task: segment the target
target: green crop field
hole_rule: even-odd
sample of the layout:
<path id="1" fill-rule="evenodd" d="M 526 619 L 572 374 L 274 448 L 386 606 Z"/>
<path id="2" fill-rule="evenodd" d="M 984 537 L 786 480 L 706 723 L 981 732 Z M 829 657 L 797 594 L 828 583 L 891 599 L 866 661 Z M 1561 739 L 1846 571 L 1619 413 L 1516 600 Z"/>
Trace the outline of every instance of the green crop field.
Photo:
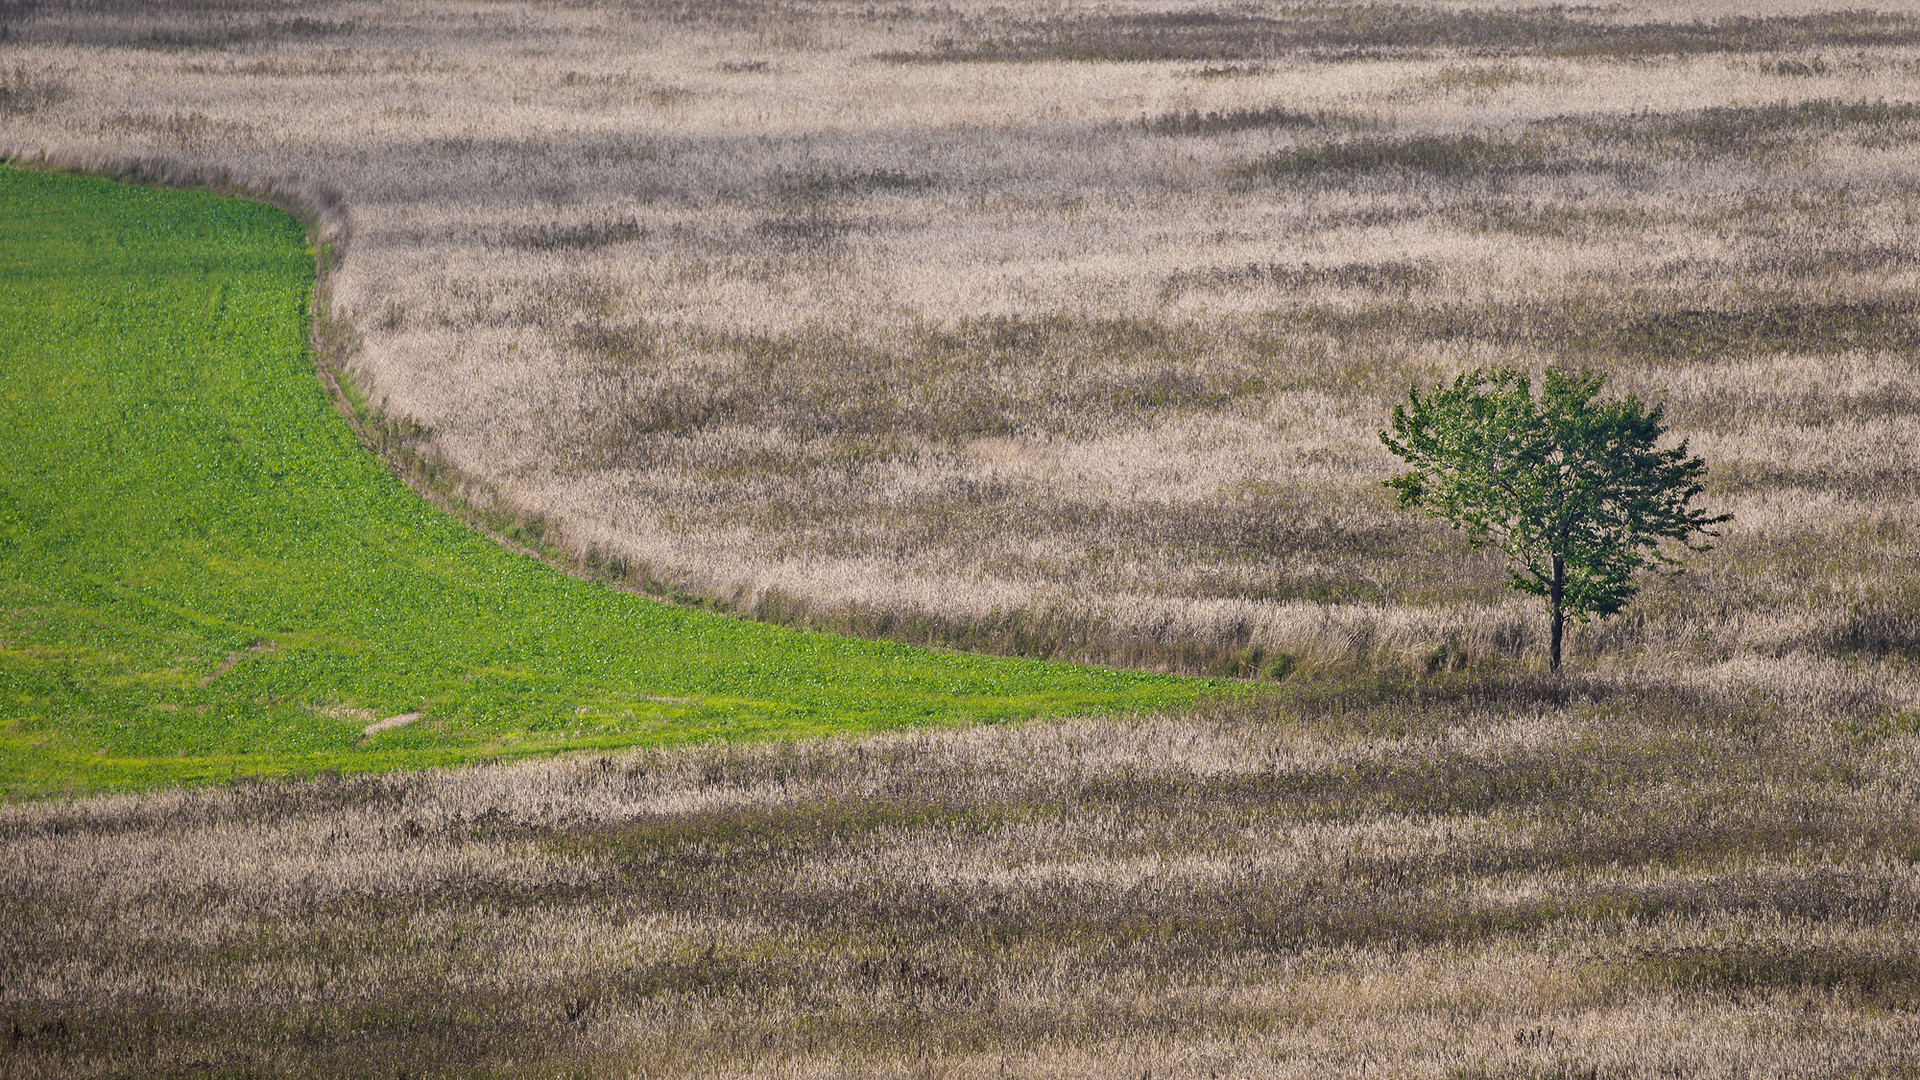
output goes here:
<path id="1" fill-rule="evenodd" d="M 1206 684 L 1143 674 L 970 656 L 785 630 L 658 603 L 571 578 L 498 547 L 427 504 L 383 470 L 331 408 L 311 366 L 307 310 L 315 260 L 295 219 L 269 206 L 202 193 L 131 188 L 104 180 L 0 169 L 0 755 L 0 794 L 15 796 L 260 775 L 407 768 L 548 752 L 1153 708 L 1193 700 Z M 368 735 L 368 725 L 412 712 L 418 720 Z"/>

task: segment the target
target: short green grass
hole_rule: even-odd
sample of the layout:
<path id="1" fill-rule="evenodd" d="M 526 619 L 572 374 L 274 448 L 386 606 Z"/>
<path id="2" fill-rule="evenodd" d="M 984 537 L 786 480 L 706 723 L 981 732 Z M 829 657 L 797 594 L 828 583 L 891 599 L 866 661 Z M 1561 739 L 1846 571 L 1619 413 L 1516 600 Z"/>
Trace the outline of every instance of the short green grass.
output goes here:
<path id="1" fill-rule="evenodd" d="M 1059 664 L 988 658 L 786 630 L 668 606 L 575 579 L 493 545 L 416 497 L 367 454 L 329 404 L 313 372 L 306 311 L 315 263 L 297 221 L 272 207 L 200 192 L 143 189 L 96 179 L 0 168 L 0 759 L 0 794 L 14 797 L 265 775 L 431 766 L 557 751 L 752 737 L 778 737 L 1178 705 L 1208 691 L 1207 683 Z M 419 721 L 366 737 L 368 723 L 412 711 Z"/>

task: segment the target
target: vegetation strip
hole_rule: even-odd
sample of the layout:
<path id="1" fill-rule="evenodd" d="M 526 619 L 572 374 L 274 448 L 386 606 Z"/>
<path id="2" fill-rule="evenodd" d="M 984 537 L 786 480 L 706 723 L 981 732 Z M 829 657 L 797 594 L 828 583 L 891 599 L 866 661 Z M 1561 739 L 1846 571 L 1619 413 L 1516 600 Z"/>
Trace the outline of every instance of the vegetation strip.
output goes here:
<path id="1" fill-rule="evenodd" d="M 8 433 L 0 512 L 0 794 L 14 795 L 131 787 L 237 776 L 427 766 L 563 750 L 823 733 L 1156 707 L 1193 700 L 1207 685 L 1142 674 L 956 655 L 773 628 L 655 603 L 567 577 L 499 548 L 420 501 L 360 449 L 312 376 L 306 310 L 314 263 L 296 221 L 276 209 L 202 193 L 132 189 L 102 180 L 0 170 L 0 414 Z M 370 719 L 413 713 L 419 721 L 366 733 Z"/>

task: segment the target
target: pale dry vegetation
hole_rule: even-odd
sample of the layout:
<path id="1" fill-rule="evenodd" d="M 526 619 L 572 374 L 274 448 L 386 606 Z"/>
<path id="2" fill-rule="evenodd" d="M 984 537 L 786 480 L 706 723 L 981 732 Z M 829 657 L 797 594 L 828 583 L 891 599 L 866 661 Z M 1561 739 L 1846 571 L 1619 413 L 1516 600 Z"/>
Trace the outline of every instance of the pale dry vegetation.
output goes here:
<path id="1" fill-rule="evenodd" d="M 13 1073 L 250 1071 L 1027 1074 L 1598 1076 L 1912 1075 L 1916 979 L 1912 717 L 1920 706 L 1920 430 L 1915 351 L 1920 342 L 1920 8 L 1716 3 L 1586 8 L 1485 4 L 278 3 L 0 0 L 0 154 L 267 189 L 309 208 L 339 244 L 326 346 L 387 419 L 386 449 L 417 478 L 615 579 L 773 619 L 959 645 L 1287 680 L 1292 698 L 1134 725 L 1073 725 L 194 793 L 7 810 L 5 997 Z M 1717 549 L 1572 640 L 1573 690 L 1532 681 L 1545 617 L 1505 592 L 1499 560 L 1390 505 L 1377 429 L 1408 386 L 1486 364 L 1604 369 L 1614 388 L 1657 399 L 1712 470 L 1706 507 L 1736 515 Z"/>
<path id="2" fill-rule="evenodd" d="M 1920 813 L 1912 723 L 1889 724 L 1841 690 L 1792 705 L 1629 678 L 1455 678 L 1257 699 L 1165 717 L 690 750 L 435 773 L 237 786 L 0 808 L 0 1009 L 0 1068 L 9 1076 L 1341 1076 L 1560 1077 L 1911 1076 L 1920 1029 Z"/>

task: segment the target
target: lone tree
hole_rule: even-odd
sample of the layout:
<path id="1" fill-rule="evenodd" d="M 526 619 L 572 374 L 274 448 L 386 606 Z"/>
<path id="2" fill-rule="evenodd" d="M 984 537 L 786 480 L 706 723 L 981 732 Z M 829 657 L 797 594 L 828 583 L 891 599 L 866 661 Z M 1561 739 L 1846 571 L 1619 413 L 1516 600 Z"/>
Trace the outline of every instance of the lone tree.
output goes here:
<path id="1" fill-rule="evenodd" d="M 1660 550 L 1660 541 L 1673 540 L 1696 552 L 1711 546 L 1692 542 L 1693 535 L 1718 536 L 1711 527 L 1732 519 L 1730 514 L 1710 516 L 1688 505 L 1701 491 L 1706 462 L 1687 456 L 1686 442 L 1665 451 L 1654 448 L 1664 433 L 1662 406 L 1645 407 L 1636 397 L 1596 402 L 1605 376 L 1546 373 L 1537 399 L 1524 371 L 1476 369 L 1424 396 L 1414 387 L 1379 438 L 1412 469 L 1387 481 L 1404 508 L 1420 507 L 1465 531 L 1475 547 L 1492 541 L 1507 553 L 1511 587 L 1546 599 L 1551 612 L 1550 668 L 1560 669 L 1564 621 L 1619 612 L 1637 591 L 1633 571 L 1651 562 L 1673 567 L 1678 561 Z"/>

